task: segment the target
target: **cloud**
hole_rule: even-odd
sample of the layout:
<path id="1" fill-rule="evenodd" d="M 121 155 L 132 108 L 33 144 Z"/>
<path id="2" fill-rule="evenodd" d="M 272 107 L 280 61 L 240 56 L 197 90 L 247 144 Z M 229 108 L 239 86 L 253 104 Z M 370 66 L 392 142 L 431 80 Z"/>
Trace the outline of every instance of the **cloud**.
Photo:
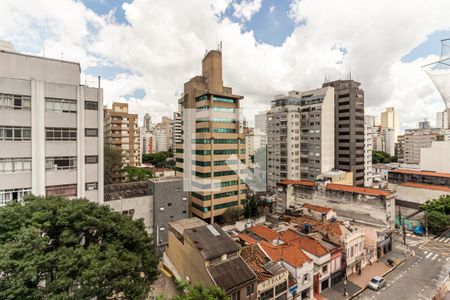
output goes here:
<path id="1" fill-rule="evenodd" d="M 232 4 L 234 11 L 233 15 L 237 18 L 242 20 L 245 21 L 250 21 L 253 15 L 258 12 L 261 8 L 261 6 L 262 0 L 241 0 L 241 2 L 236 2 Z"/>
<path id="2" fill-rule="evenodd" d="M 201 73 L 201 59 L 207 49 L 216 49 L 218 42 L 223 41 L 223 60 L 224 84 L 232 86 L 235 93 L 244 95 L 243 106 L 255 112 L 269 107 L 272 96 L 293 89 L 311 89 L 320 87 L 326 76 L 336 79 L 345 78 L 351 70 L 352 78 L 360 81 L 365 92 L 367 114 L 379 113 L 387 106 L 395 106 L 399 110 L 403 128 L 411 127 L 424 117 L 434 120 L 435 111 L 443 109 L 443 103 L 432 83 L 420 68 L 423 64 L 434 61 L 435 57 L 419 58 L 410 62 L 402 62 L 401 58 L 427 39 L 427 36 L 438 30 L 450 30 L 447 14 L 450 4 L 447 0 L 436 0 L 428 3 L 425 10 L 421 0 L 380 1 L 358 0 L 293 0 L 288 14 L 297 24 L 296 28 L 279 48 L 256 40 L 252 31 L 246 31 L 244 25 L 232 21 L 224 12 L 230 7 L 241 21 L 248 21 L 261 7 L 261 1 L 203 0 L 152 0 L 136 0 L 122 5 L 127 23 L 118 24 L 110 14 L 101 16 L 84 6 L 80 1 L 60 0 L 56 6 L 52 0 L 31 1 L 19 0 L 0 1 L 0 39 L 11 40 L 19 51 L 40 55 L 45 45 L 46 56 L 57 58 L 64 52 L 64 59 L 80 61 L 83 70 L 96 70 L 103 66 L 117 67 L 118 73 L 103 80 L 105 103 L 121 100 L 130 102 L 130 110 L 141 115 L 149 112 L 155 120 L 164 115 L 170 116 L 177 108 L 177 95 L 183 91 L 183 84 L 192 77 Z M 124 97 L 142 89 L 145 95 L 142 99 Z M 86 81 L 95 80 L 95 74 L 86 74 Z"/>

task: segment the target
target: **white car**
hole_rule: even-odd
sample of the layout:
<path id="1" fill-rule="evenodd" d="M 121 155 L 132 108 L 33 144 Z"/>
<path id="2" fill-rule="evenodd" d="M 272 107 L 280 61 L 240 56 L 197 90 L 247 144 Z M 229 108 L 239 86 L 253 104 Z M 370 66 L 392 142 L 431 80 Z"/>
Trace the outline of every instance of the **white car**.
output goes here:
<path id="1" fill-rule="evenodd" d="M 385 286 L 386 284 L 386 282 L 384 278 L 380 276 L 376 276 L 372 278 L 368 285 L 369 288 L 373 290 L 379 290 Z"/>

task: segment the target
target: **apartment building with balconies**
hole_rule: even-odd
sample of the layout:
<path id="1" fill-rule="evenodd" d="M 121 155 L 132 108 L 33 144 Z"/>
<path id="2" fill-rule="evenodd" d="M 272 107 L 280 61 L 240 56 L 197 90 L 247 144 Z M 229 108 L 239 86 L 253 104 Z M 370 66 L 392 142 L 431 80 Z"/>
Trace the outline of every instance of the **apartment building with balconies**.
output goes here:
<path id="1" fill-rule="evenodd" d="M 267 174 L 268 188 L 273 190 L 280 181 L 288 179 L 298 179 L 315 180 L 318 175 L 333 169 L 335 163 L 334 130 L 335 126 L 334 107 L 334 87 L 327 87 L 308 91 L 290 91 L 287 96 L 282 95 L 276 96 L 272 103 L 271 109 L 267 114 L 267 129 L 268 133 L 267 150 Z"/>
<path id="2" fill-rule="evenodd" d="M 80 85 L 80 63 L 23 54 L 17 52 L 11 47 L 0 51 L 0 206 L 12 201 L 22 201 L 25 195 L 29 193 L 45 196 L 56 195 L 71 197 L 84 197 L 95 202 L 103 202 L 103 114 L 102 109 L 103 97 L 102 88 Z"/>
<path id="3" fill-rule="evenodd" d="M 122 103 L 114 102 L 111 109 L 105 108 L 104 111 L 104 140 L 105 146 L 121 150 L 121 163 L 113 166 L 112 182 L 108 183 L 117 183 L 124 182 L 126 177 L 122 169 L 128 166 L 139 166 L 141 161 L 140 144 L 140 130 L 138 126 L 138 115 L 129 113 L 128 103 Z"/>

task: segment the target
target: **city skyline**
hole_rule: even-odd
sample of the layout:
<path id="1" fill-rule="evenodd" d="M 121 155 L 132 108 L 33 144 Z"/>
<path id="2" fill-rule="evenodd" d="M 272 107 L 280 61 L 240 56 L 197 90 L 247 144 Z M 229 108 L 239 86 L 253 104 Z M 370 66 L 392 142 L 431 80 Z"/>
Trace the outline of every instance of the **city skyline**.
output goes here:
<path id="1" fill-rule="evenodd" d="M 422 12 L 420 1 L 408 1 L 408 10 L 390 6 L 388 2 L 349 5 L 346 13 L 365 20 L 365 26 L 359 26 L 349 21 L 341 22 L 342 14 L 334 14 L 333 6 L 341 4 L 324 1 L 224 1 L 191 1 L 189 7 L 183 3 L 107 1 L 60 2 L 61 10 L 54 10 L 50 2 L 37 2 L 27 5 L 19 1 L 1 3 L 0 37 L 11 41 L 20 52 L 81 62 L 83 83 L 95 82 L 97 75 L 101 75 L 105 91 L 105 104 L 109 105 L 114 101 L 128 101 L 131 111 L 142 116 L 149 111 L 157 121 L 164 115 L 171 116 L 176 109 L 178 97 L 185 79 L 199 72 L 196 63 L 206 50 L 216 49 L 219 42 L 223 43 L 224 63 L 229 66 L 223 78 L 247 99 L 243 103 L 243 109 L 254 108 L 256 112 L 270 108 L 270 102 L 266 101 L 278 93 L 293 89 L 304 90 L 320 86 L 326 77 L 332 79 L 345 79 L 351 70 L 353 79 L 360 81 L 366 93 L 366 114 L 378 114 L 386 107 L 395 106 L 402 120 L 401 129 L 411 128 L 423 117 L 434 120 L 436 112 L 443 109 L 442 101 L 420 66 L 435 61 L 439 53 L 439 40 L 450 36 L 450 28 L 446 22 L 444 1 L 434 1 L 429 9 L 437 12 L 433 19 L 415 22 L 415 15 Z M 197 21 L 189 14 L 184 13 L 190 9 L 197 9 L 206 23 Z M 158 34 L 170 25 L 173 32 L 167 35 Z M 382 25 L 376 23 L 380 16 L 388 21 Z M 407 26 L 412 29 L 406 34 L 400 29 Z M 147 11 L 152 17 L 144 17 L 140 11 Z M 390 38 L 379 35 L 386 31 L 390 32 Z M 66 18 L 62 11 L 70 12 L 72 18 Z M 258 62 L 263 60 L 266 64 L 261 68 Z M 415 111 L 421 111 L 423 115 L 418 116 Z M 368 5 L 371 9 L 359 10 Z M 325 5 L 330 10 L 320 10 Z M 42 14 L 48 20 L 43 23 Z M 318 29 L 321 34 L 313 36 Z M 328 24 L 321 24 L 326 19 Z"/>

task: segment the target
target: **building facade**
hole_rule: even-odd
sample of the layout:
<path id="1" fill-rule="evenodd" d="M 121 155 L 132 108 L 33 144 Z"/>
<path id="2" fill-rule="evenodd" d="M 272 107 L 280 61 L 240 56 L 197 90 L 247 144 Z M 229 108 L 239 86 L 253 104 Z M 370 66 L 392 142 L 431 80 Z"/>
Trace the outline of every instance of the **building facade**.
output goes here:
<path id="1" fill-rule="evenodd" d="M 222 53 L 218 50 L 214 50 L 207 53 L 202 61 L 202 75 L 194 77 L 184 85 L 184 93 L 179 102 L 182 107 L 183 121 L 183 144 L 178 144 L 175 153 L 177 174 L 184 177 L 188 186 L 186 187 L 190 192 L 190 213 L 212 223 L 228 209 L 238 207 L 246 196 L 245 184 L 240 180 L 241 162 L 245 164 L 245 137 L 242 131 L 241 120 L 239 112 L 240 102 L 243 97 L 232 93 L 232 88 L 223 86 L 222 75 Z"/>
<path id="2" fill-rule="evenodd" d="M 80 85 L 80 67 L 78 63 L 16 53 L 13 48 L 5 46 L 0 55 L 0 206 L 12 201 L 22 201 L 27 193 L 44 196 L 56 195 L 85 198 L 95 202 L 103 202 L 103 96 L 102 89 Z"/>
<path id="3" fill-rule="evenodd" d="M 384 128 L 388 128 L 393 129 L 394 133 L 394 143 L 397 142 L 397 137 L 400 133 L 400 122 L 398 114 L 396 112 L 394 107 L 389 107 L 385 109 L 387 110 L 386 111 L 381 113 L 381 127 Z"/>
<path id="4" fill-rule="evenodd" d="M 255 115 L 255 132 L 258 133 L 263 134 L 267 134 L 267 121 L 266 123 L 267 116 L 267 112 L 269 111 L 261 111 Z"/>
<path id="5" fill-rule="evenodd" d="M 364 187 L 371 187 L 373 184 L 372 162 L 373 142 L 373 136 L 374 118 L 371 116 L 365 116 L 364 127 L 365 138 L 364 147 L 364 167 L 365 173 L 364 177 L 365 179 Z"/>
<path id="6" fill-rule="evenodd" d="M 450 124 L 449 115 L 450 109 L 448 109 L 441 112 L 437 112 L 436 117 L 436 127 L 439 128 L 444 129 L 448 129 L 450 128 Z"/>
<path id="7" fill-rule="evenodd" d="M 325 87 L 334 87 L 335 97 L 335 154 L 335 168 L 344 171 L 353 171 L 354 185 L 360 186 L 364 186 L 364 164 L 365 160 L 364 143 L 365 139 L 364 130 L 364 92 L 360 87 L 360 83 L 353 80 L 339 80 L 331 82 L 327 82 L 322 85 Z"/>
<path id="8" fill-rule="evenodd" d="M 139 166 L 141 162 L 140 143 L 140 130 L 138 126 L 138 114 L 130 114 L 128 110 L 128 103 L 122 103 L 114 102 L 111 109 L 105 108 L 104 111 L 104 130 L 105 134 L 104 139 L 106 147 L 117 149 L 121 151 L 121 163 L 115 166 L 112 176 L 112 183 L 124 182 L 126 180 L 126 176 L 121 170 L 128 166 Z"/>
<path id="9" fill-rule="evenodd" d="M 290 91 L 287 96 L 277 96 L 272 102 L 272 108 L 267 114 L 268 141 L 267 146 L 267 180 L 269 189 L 274 190 L 279 181 L 289 179 L 305 179 L 314 180 L 319 174 L 332 170 L 335 164 L 334 129 L 335 124 L 334 111 L 334 90 L 331 86 L 314 90 L 302 92 L 298 91 Z"/>

